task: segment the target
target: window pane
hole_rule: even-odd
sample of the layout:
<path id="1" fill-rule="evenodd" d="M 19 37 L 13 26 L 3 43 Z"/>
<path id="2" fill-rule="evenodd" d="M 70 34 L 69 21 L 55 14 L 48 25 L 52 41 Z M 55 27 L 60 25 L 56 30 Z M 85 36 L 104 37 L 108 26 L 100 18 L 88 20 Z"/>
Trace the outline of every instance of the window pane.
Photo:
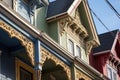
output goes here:
<path id="1" fill-rule="evenodd" d="M 74 51 L 74 44 L 69 38 L 68 43 L 68 51 L 72 53 L 73 55 Z"/>
<path id="2" fill-rule="evenodd" d="M 80 47 L 78 46 L 76 46 L 76 55 L 74 56 L 78 56 L 81 57 Z"/>
<path id="3" fill-rule="evenodd" d="M 112 80 L 112 71 L 109 67 L 107 70 L 108 72 L 108 78 L 111 80 Z"/>
<path id="4" fill-rule="evenodd" d="M 25 2 L 28 0 L 23 1 L 25 0 L 17 0 L 17 12 L 23 17 L 30 22 L 30 12 L 29 14 L 30 10 L 29 7 L 28 2 Z"/>
<path id="5" fill-rule="evenodd" d="M 33 77 L 32 73 L 31 73 L 26 70 L 22 68 L 20 68 L 20 80 L 33 80 Z"/>

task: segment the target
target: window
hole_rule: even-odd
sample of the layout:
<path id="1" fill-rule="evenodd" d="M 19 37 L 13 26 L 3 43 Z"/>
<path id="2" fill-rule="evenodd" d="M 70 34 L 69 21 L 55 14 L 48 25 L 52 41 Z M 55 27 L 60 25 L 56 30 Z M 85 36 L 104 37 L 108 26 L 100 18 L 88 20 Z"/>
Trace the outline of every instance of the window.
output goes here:
<path id="1" fill-rule="evenodd" d="M 112 72 L 111 68 L 107 68 L 108 74 L 108 78 L 111 80 L 112 80 Z"/>
<path id="2" fill-rule="evenodd" d="M 117 80 L 117 73 L 111 66 L 107 65 L 107 69 L 108 77 L 110 80 Z"/>
<path id="3" fill-rule="evenodd" d="M 68 51 L 73 54 L 74 52 L 74 44 L 69 38 L 68 43 Z"/>
<path id="4" fill-rule="evenodd" d="M 32 4 L 34 3 L 30 3 L 30 0 L 17 0 L 17 9 L 16 7 L 17 10 L 16 11 L 23 17 L 28 21 L 32 23 L 33 23 L 32 20 L 33 14 L 32 9 L 34 5 Z"/>
<path id="5" fill-rule="evenodd" d="M 21 67 L 20 68 L 20 80 L 33 80 L 33 74 L 26 70 Z"/>
<path id="6" fill-rule="evenodd" d="M 81 51 L 79 46 L 76 46 L 76 52 L 75 56 L 81 57 L 81 52 L 79 51 Z"/>
<path id="7" fill-rule="evenodd" d="M 16 59 L 16 80 L 34 80 L 34 69 L 30 66 L 21 61 L 17 58 Z"/>

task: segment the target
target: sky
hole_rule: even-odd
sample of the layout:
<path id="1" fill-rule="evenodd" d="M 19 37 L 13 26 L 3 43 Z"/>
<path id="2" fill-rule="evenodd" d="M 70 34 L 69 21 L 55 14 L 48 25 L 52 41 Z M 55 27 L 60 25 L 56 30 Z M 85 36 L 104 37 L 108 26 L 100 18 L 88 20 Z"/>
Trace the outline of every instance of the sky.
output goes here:
<path id="1" fill-rule="evenodd" d="M 106 0 L 88 0 L 89 5 L 90 7 L 94 12 L 101 20 L 107 27 L 109 30 L 110 31 L 117 29 L 119 29 L 120 31 L 120 20 L 116 15 L 114 12 L 105 1 Z M 93 15 L 94 22 L 97 30 L 98 34 L 101 34 L 107 32 L 109 31 L 99 22 L 97 18 Z M 119 13 L 120 15 L 120 0 L 108 0 L 114 7 Z"/>

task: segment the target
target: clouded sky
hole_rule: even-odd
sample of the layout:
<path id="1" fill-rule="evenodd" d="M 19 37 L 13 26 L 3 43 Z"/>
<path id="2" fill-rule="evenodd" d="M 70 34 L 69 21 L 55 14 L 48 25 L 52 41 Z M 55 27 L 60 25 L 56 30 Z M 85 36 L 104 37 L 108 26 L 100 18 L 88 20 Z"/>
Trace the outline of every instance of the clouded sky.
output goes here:
<path id="1" fill-rule="evenodd" d="M 117 29 L 119 29 L 120 31 L 120 20 L 115 14 L 113 11 L 105 1 L 106 0 L 88 0 L 90 7 L 95 13 L 102 21 L 108 28 L 110 31 Z M 108 30 L 99 22 L 97 18 L 93 15 L 94 20 L 97 30 L 98 34 L 105 33 L 103 32 L 108 32 Z M 120 15 L 120 0 L 108 0 L 114 7 L 119 13 Z"/>

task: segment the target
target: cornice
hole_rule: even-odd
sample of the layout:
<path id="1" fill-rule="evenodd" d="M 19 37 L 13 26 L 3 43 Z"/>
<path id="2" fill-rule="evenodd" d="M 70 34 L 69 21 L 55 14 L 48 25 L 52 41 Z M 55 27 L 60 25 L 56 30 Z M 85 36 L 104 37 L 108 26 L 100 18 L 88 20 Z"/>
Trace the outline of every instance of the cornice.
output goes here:
<path id="1" fill-rule="evenodd" d="M 73 31 L 74 32 L 78 35 L 82 37 L 84 39 L 89 36 L 88 35 L 87 31 L 84 26 L 80 23 L 80 20 L 76 17 L 79 17 L 77 14 L 75 18 L 71 18 L 70 16 L 63 19 L 59 20 L 60 34 L 62 35 L 63 32 L 64 34 L 65 28 L 71 28 Z"/>

